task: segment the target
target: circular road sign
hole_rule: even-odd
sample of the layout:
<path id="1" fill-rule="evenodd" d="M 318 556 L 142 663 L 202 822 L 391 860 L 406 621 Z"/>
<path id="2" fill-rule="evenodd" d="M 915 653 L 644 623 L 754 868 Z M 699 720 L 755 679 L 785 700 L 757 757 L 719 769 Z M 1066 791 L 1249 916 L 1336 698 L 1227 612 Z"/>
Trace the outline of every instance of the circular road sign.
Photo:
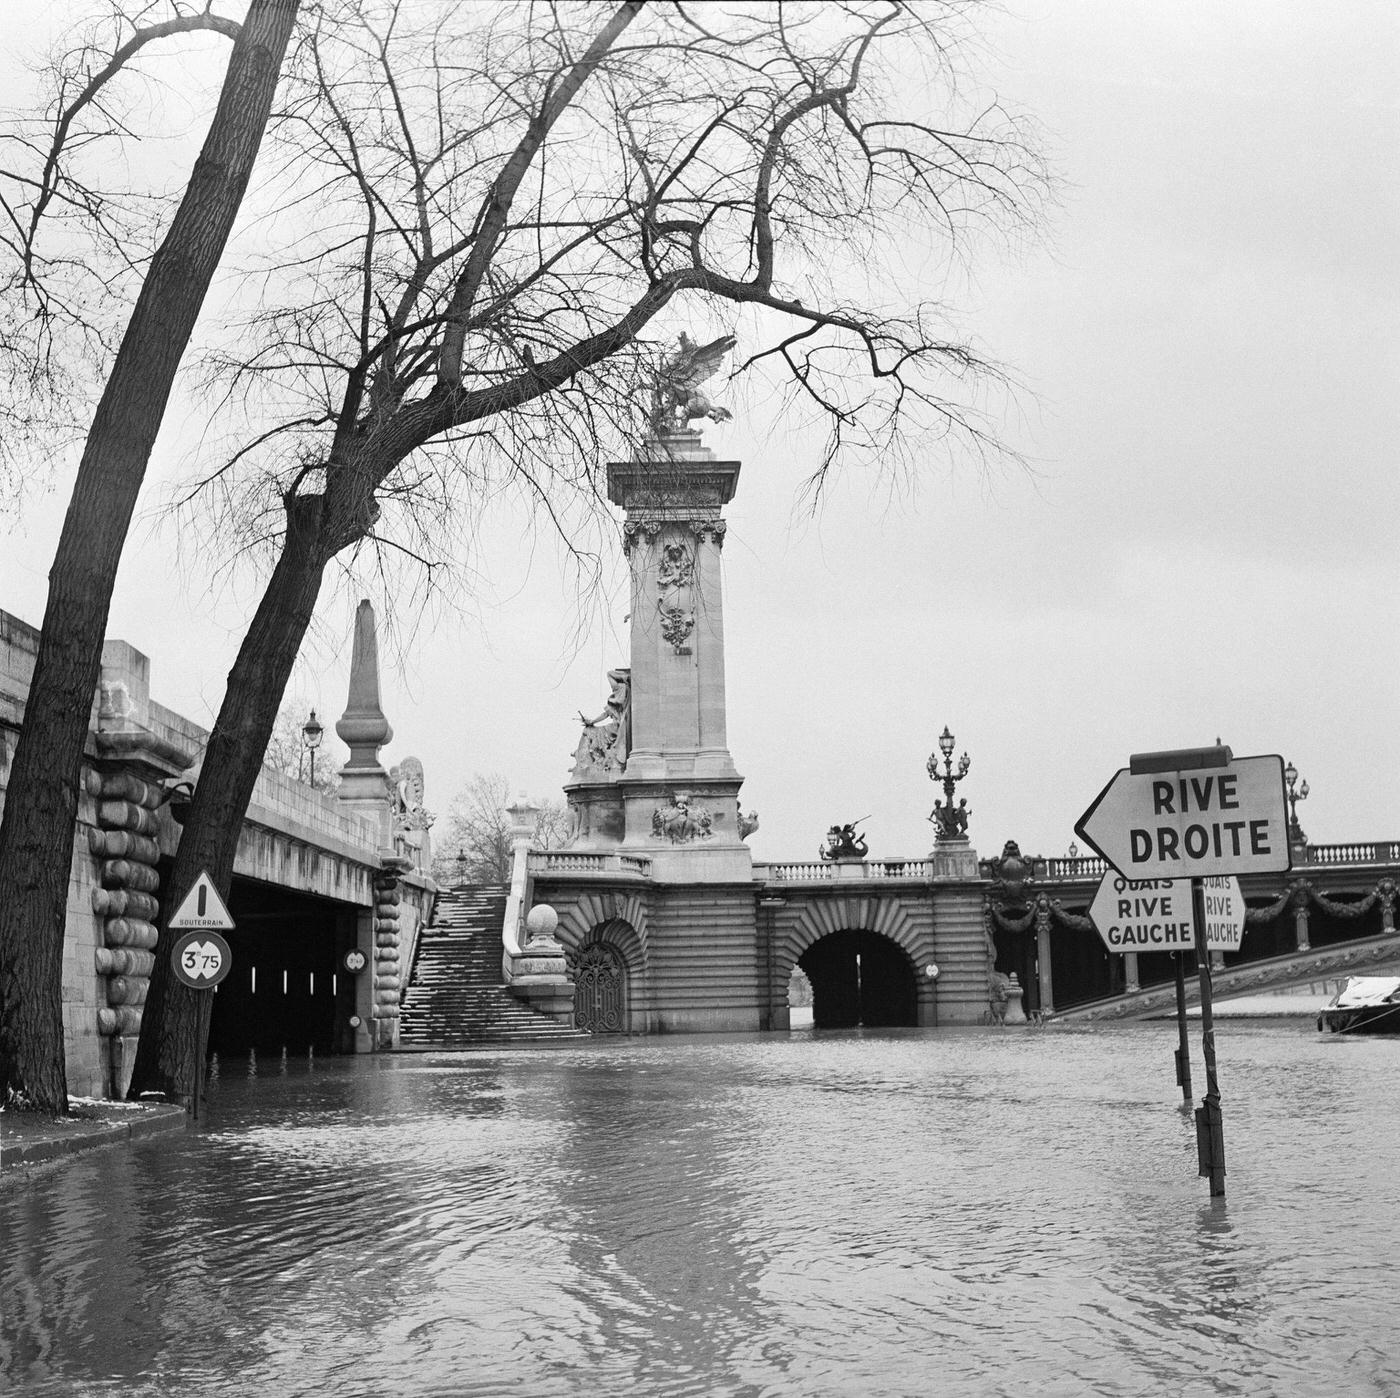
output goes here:
<path id="1" fill-rule="evenodd" d="M 229 944 L 219 933 L 208 929 L 203 929 L 184 933 L 172 946 L 172 966 L 176 977 L 182 984 L 195 989 L 210 989 L 223 980 L 231 968 L 232 956 Z"/>
<path id="2" fill-rule="evenodd" d="M 345 970 L 352 974 L 359 974 L 366 968 L 368 961 L 366 954 L 358 948 L 352 948 L 343 955 L 342 962 Z"/>

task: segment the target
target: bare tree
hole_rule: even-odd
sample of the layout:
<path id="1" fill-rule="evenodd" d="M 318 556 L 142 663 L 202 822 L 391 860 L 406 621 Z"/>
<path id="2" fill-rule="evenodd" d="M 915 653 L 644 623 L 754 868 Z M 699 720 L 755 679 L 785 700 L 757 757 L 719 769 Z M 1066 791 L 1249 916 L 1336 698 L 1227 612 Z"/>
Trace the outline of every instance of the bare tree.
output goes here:
<path id="1" fill-rule="evenodd" d="M 168 230 L 140 280 L 140 289 L 90 428 L 51 574 L 42 634 L 0 829 L 0 1097 L 59 1114 L 67 1109 L 61 1007 L 61 965 L 67 888 L 83 748 L 116 571 L 138 493 L 178 366 L 239 207 L 263 136 L 296 10 L 296 0 L 252 0 L 242 26 L 180 4 L 166 23 L 133 24 L 97 72 L 89 72 L 84 53 L 55 100 L 51 141 L 37 179 L 5 175 L 24 192 L 4 202 L 6 250 L 19 260 L 9 290 L 30 308 L 41 330 L 59 314 L 57 269 L 42 256 L 40 234 L 50 208 L 84 213 L 89 225 L 121 239 L 99 194 L 67 173 L 85 114 L 104 102 L 108 84 L 148 45 L 176 33 L 209 28 L 235 37 L 223 89 L 202 151 Z M 15 384 L 14 360 L 7 357 L 7 378 Z"/>
<path id="2" fill-rule="evenodd" d="M 433 876 L 443 883 L 502 884 L 510 881 L 513 858 L 509 809 L 513 803 L 510 782 L 501 773 L 477 774 L 451 800 L 445 819 L 435 827 L 433 841 Z M 533 803 L 538 809 L 532 842 L 538 847 L 547 849 L 562 845 L 569 819 L 563 801 L 553 799 Z"/>
<path id="3" fill-rule="evenodd" d="M 203 867 L 225 888 L 253 776 L 246 754 L 262 750 L 330 559 L 367 542 L 390 541 L 409 504 L 443 491 L 466 507 L 503 472 L 525 482 L 546 510 L 571 486 L 589 492 L 604 451 L 638 434 L 648 405 L 639 389 L 658 316 L 746 307 L 754 340 L 740 371 L 776 369 L 831 428 L 817 481 L 842 451 L 861 446 L 889 450 L 923 432 L 981 449 L 994 444 L 959 392 L 990 369 L 964 341 L 949 337 L 941 307 L 884 274 L 900 237 L 1027 222 L 1041 172 L 1018 127 L 994 105 L 961 114 L 948 56 L 968 4 L 862 0 L 824 5 L 716 5 L 516 6 L 423 9 L 384 0 L 353 0 L 311 18 L 292 57 L 287 105 L 278 127 L 290 202 L 315 202 L 315 229 L 276 251 L 239 350 L 216 366 L 228 401 L 263 425 L 205 484 L 247 501 L 246 468 L 257 467 L 278 524 L 273 574 L 232 672 L 170 884 L 176 902 Z M 200 1051 L 197 1003 L 157 959 L 132 1088 L 188 1092 Z"/>
<path id="4" fill-rule="evenodd" d="M 828 445 L 814 477 L 863 450 L 885 463 L 901 446 L 914 458 L 928 442 L 980 452 L 998 447 L 974 409 L 976 385 L 997 376 L 899 264 L 910 239 L 956 253 L 969 231 L 1030 225 L 1043 174 L 1022 129 L 995 104 L 966 105 L 953 63 L 974 0 L 834 0 L 825 4 L 684 3 L 450 5 L 423 0 L 329 0 L 308 12 L 289 59 L 285 99 L 276 124 L 277 176 L 259 195 L 267 258 L 257 270 L 257 307 L 225 349 L 205 361 L 219 416 L 236 444 L 200 482 L 251 552 L 261 544 L 273 561 L 269 581 L 232 671 L 164 901 L 174 907 L 202 867 L 227 891 L 242 816 L 329 562 L 366 550 L 398 550 L 434 562 L 433 532 L 513 481 L 563 526 L 571 502 L 596 502 L 599 463 L 644 435 L 650 405 L 644 385 L 665 341 L 685 322 L 742 331 L 738 369 L 828 424 Z M 158 954 L 132 1087 L 188 1094 L 201 1050 L 196 997 L 175 984 Z"/>

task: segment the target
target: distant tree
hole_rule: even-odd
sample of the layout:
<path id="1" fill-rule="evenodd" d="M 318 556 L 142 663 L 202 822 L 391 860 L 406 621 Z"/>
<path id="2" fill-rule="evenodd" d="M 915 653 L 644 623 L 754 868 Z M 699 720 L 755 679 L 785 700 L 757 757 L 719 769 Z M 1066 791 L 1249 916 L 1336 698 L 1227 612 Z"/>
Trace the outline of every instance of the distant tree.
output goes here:
<path id="1" fill-rule="evenodd" d="M 433 830 L 433 875 L 442 883 L 500 884 L 510 882 L 513 854 L 508 809 L 513 803 L 510 783 L 501 773 L 477 774 L 451 799 L 445 819 Z M 557 799 L 531 803 L 540 809 L 535 825 L 534 843 L 541 848 L 552 848 L 562 844 L 568 829 L 568 812 L 563 802 Z"/>

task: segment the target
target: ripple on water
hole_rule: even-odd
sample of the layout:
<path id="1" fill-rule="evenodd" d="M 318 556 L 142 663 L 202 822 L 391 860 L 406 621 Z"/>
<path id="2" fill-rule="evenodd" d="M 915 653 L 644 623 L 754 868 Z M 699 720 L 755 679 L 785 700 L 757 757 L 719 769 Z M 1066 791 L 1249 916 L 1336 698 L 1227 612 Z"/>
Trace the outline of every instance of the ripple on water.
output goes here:
<path id="1" fill-rule="evenodd" d="M 1195 1172 L 1194 1128 L 1172 1079 L 1172 1025 L 1089 1030 L 959 1031 L 602 1042 L 566 1049 L 323 1061 L 253 1078 L 220 1072 L 206 1129 L 80 1160 L 0 1192 L 1 1376 L 15 1394 L 180 1394 L 648 1395 L 1185 1394 L 1311 1394 L 1331 1374 L 1330 1391 L 1400 1391 L 1392 1334 L 1400 1113 L 1393 1090 L 1400 1044 L 1330 1041 L 1288 1024 L 1219 1029 L 1230 1194 L 1211 1202 Z"/>

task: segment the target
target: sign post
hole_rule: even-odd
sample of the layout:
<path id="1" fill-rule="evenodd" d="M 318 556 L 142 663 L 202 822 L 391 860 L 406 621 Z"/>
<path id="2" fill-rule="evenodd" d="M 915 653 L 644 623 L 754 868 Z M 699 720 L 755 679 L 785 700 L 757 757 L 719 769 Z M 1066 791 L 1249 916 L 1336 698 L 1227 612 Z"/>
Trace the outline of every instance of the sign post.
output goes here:
<path id="1" fill-rule="evenodd" d="M 1192 878 L 1192 891 L 1198 978 L 1200 989 L 1202 1028 L 1202 1048 L 1206 1079 L 1206 1094 L 1195 1114 L 1198 1154 L 1198 1174 L 1209 1179 L 1211 1196 L 1223 1196 L 1225 1192 L 1225 1167 L 1222 1113 L 1216 1063 L 1210 964 L 1205 935 L 1205 912 L 1203 879 Z"/>
<path id="2" fill-rule="evenodd" d="M 235 925 L 207 870 L 202 870 L 167 925 L 171 931 L 183 931 L 172 946 L 172 969 L 177 980 L 187 987 L 204 993 L 199 996 L 196 1034 L 194 1080 L 191 1097 L 191 1116 L 195 1121 L 199 1118 L 200 1092 L 204 1071 L 203 1054 L 207 1042 L 212 1006 L 212 991 L 227 975 L 232 965 L 232 951 L 222 932 L 234 930 Z"/>
<path id="3" fill-rule="evenodd" d="M 1187 1027 L 1184 970 L 1184 958 L 1182 952 L 1173 952 L 1178 1035 L 1178 1044 L 1175 1052 L 1176 1082 L 1182 1088 L 1183 1101 L 1189 1104 L 1192 1098 L 1192 1086 Z"/>
<path id="4" fill-rule="evenodd" d="M 1174 959 L 1179 1046 L 1175 1052 L 1176 1083 L 1183 1088 L 1183 1100 L 1191 1100 L 1191 1077 L 1187 1039 L 1183 952 L 1194 949 L 1198 916 L 1194 907 L 1193 879 L 1130 881 L 1111 871 L 1101 880 L 1088 914 L 1109 952 L 1119 954 L 1168 950 Z M 1245 904 L 1237 877 L 1205 878 L 1205 940 L 1209 951 L 1238 951 L 1245 923 Z"/>
<path id="5" fill-rule="evenodd" d="M 1223 1123 L 1216 1062 L 1209 954 L 1213 940 L 1218 949 L 1237 949 L 1244 927 L 1244 904 L 1236 875 L 1252 872 L 1286 872 L 1291 866 L 1287 828 L 1287 800 L 1282 757 L 1274 755 L 1235 759 L 1226 745 L 1138 754 L 1112 778 L 1075 826 L 1076 833 L 1128 882 L 1190 879 L 1192 931 L 1200 989 L 1206 1094 L 1195 1114 L 1200 1175 L 1209 1179 L 1212 1197 L 1225 1194 Z M 1186 1052 L 1184 972 L 1178 959 L 1177 994 L 1180 1045 L 1177 1050 L 1178 1080 L 1190 1100 L 1190 1072 Z"/>

